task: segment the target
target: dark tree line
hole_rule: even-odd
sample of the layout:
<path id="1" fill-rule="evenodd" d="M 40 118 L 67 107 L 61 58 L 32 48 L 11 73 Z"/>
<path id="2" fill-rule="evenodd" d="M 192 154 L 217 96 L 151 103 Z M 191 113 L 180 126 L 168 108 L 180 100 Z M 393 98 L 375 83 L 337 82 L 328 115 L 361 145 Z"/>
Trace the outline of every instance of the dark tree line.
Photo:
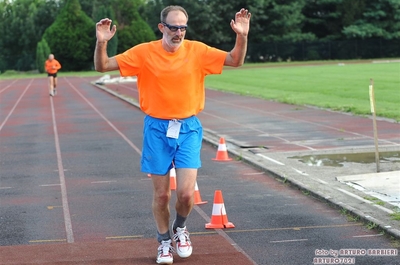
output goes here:
<path id="1" fill-rule="evenodd" d="M 389 53 L 381 53 L 382 56 L 399 56 L 400 30 L 400 0 L 244 0 L 240 1 L 222 0 L 182 0 L 178 1 L 168 0 L 0 0 L 0 72 L 10 69 L 24 71 L 42 69 L 40 65 L 48 51 L 53 52 L 63 65 L 63 70 L 86 70 L 92 68 L 93 53 L 95 42 L 95 22 L 104 17 L 112 18 L 117 27 L 117 34 L 108 47 L 108 53 L 112 56 L 142 42 L 161 37 L 157 28 L 160 10 L 167 5 L 176 4 L 184 6 L 189 14 L 187 38 L 199 40 L 211 45 L 227 49 L 233 45 L 235 36 L 229 24 L 235 13 L 242 7 L 248 8 L 252 14 L 251 29 L 249 37 L 249 60 L 256 61 L 272 54 L 297 59 L 301 53 L 303 59 L 312 59 L 333 58 L 333 54 L 341 52 L 344 59 L 352 57 L 343 47 L 347 45 L 360 50 L 360 42 L 369 43 L 371 51 L 375 45 L 387 44 L 389 48 L 379 48 Z M 353 55 L 357 57 L 374 56 L 372 52 Z"/>

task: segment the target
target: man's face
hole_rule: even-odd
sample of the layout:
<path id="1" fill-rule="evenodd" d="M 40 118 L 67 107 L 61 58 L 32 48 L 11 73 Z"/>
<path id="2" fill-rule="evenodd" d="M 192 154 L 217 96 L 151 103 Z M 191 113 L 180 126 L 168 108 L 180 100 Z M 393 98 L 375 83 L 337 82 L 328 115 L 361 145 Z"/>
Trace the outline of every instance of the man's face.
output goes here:
<path id="1" fill-rule="evenodd" d="M 52 55 L 49 55 L 49 60 L 53 60 L 54 59 L 54 55 L 50 54 Z"/>
<path id="2" fill-rule="evenodd" d="M 186 32 L 187 19 L 184 13 L 180 11 L 172 11 L 170 12 L 169 12 L 166 18 L 165 23 L 161 23 L 162 27 L 163 36 L 163 40 L 167 45 L 169 47 L 173 49 L 175 49 L 179 47 L 183 41 L 185 36 Z"/>

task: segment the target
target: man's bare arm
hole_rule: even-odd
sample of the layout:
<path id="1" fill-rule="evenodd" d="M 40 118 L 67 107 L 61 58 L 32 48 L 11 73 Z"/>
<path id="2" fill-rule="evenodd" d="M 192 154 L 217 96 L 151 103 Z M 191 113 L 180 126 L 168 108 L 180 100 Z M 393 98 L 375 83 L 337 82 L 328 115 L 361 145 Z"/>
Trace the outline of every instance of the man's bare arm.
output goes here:
<path id="1" fill-rule="evenodd" d="M 251 14 L 248 10 L 242 8 L 240 11 L 235 14 L 235 20 L 232 20 L 230 24 L 232 29 L 237 33 L 235 45 L 233 49 L 228 53 L 225 60 L 224 65 L 229 66 L 237 67 L 243 65 L 245 58 L 247 50 L 247 46 L 249 29 L 249 25 Z"/>
<path id="2" fill-rule="evenodd" d="M 109 40 L 113 37 L 116 31 L 116 26 L 114 25 L 110 31 L 110 26 L 112 21 L 107 18 L 99 21 L 96 25 L 96 35 L 97 39 L 96 44 L 94 55 L 94 62 L 95 70 L 100 72 L 104 72 L 111 71 L 119 69 L 118 64 L 114 56 L 109 59 L 107 52 L 107 44 Z"/>

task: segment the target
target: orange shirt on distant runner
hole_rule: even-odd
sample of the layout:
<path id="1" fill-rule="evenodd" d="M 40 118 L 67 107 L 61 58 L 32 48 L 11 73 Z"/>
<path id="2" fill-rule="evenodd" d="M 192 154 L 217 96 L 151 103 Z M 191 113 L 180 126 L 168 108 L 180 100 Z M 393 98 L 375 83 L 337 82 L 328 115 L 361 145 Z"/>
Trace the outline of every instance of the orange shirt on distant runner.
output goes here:
<path id="1" fill-rule="evenodd" d="M 54 74 L 57 73 L 60 68 L 61 70 L 61 64 L 55 59 L 51 60 L 47 59 L 45 63 L 45 68 L 46 72 L 50 74 Z"/>
<path id="2" fill-rule="evenodd" d="M 121 76 L 137 76 L 138 80 L 139 98 L 140 108 L 147 114 L 155 118 L 168 119 L 173 119 L 186 118 L 197 114 L 204 109 L 205 96 L 204 81 L 205 76 L 209 74 L 220 74 L 222 71 L 227 52 L 208 46 L 200 42 L 194 41 L 184 40 L 178 51 L 171 53 L 164 50 L 160 40 L 140 44 L 116 56 L 120 71 Z"/>

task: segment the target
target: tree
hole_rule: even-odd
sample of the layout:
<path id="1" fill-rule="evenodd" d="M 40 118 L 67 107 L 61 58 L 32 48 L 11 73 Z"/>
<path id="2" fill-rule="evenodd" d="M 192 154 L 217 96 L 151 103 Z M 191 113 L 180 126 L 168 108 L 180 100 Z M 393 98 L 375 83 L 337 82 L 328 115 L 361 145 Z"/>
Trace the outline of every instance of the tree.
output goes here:
<path id="1" fill-rule="evenodd" d="M 7 61 L 5 57 L 4 48 L 5 50 L 5 46 L 4 44 L 5 40 L 4 35 L 5 37 L 4 28 L 4 18 L 6 11 L 6 2 L 8 1 L 2 1 L 4 2 L 0 2 L 0 36 L 2 36 L 2 38 L 0 38 L 0 73 L 5 72 L 3 71 L 7 70 Z"/>
<path id="2" fill-rule="evenodd" d="M 0 55 L 6 63 L 2 68 L 13 69 L 24 71 L 29 70 L 36 69 L 36 64 L 35 57 L 37 42 L 39 42 L 44 31 L 53 21 L 58 12 L 56 1 L 36 0 L 17 0 L 9 1 L 0 2 L 1 7 L 0 22 L 1 41 L 0 42 Z"/>
<path id="3" fill-rule="evenodd" d="M 297 42 L 315 40 L 315 35 L 309 32 L 302 32 L 303 25 L 305 21 L 305 17 L 302 12 L 307 0 L 292 0 L 288 1 L 280 0 L 274 0 L 268 7 L 266 13 L 268 17 L 268 22 L 265 26 L 266 33 L 263 41 L 271 41 L 278 42 L 282 41 L 287 42 Z"/>
<path id="4" fill-rule="evenodd" d="M 93 1 L 93 12 L 92 16 L 93 20 L 97 23 L 99 21 L 104 18 L 109 18 L 114 21 L 112 22 L 115 24 L 119 23 L 115 20 L 114 10 L 110 7 L 111 2 L 110 0 L 106 1 L 107 3 L 100 4 L 99 2 L 103 2 L 104 1 L 95 0 L 97 1 Z M 117 32 L 112 39 L 108 41 L 107 48 L 107 55 L 111 57 L 117 54 L 118 42 L 118 36 L 119 32 Z"/>
<path id="5" fill-rule="evenodd" d="M 154 33 L 150 27 L 143 19 L 140 15 L 138 11 L 140 6 L 143 4 L 143 0 L 113 0 L 113 6 L 114 12 L 117 22 L 118 41 L 118 45 L 117 52 L 120 53 L 138 44 L 157 39 Z"/>
<path id="6" fill-rule="evenodd" d="M 98 4 L 103 6 L 109 4 L 108 2 L 110 1 L 106 0 L 94 0 L 96 1 L 90 0 L 79 0 L 79 1 L 81 8 L 81 9 L 87 16 L 91 17 L 96 6 Z"/>
<path id="7" fill-rule="evenodd" d="M 365 3 L 365 8 L 362 13 L 355 22 L 343 29 L 343 34 L 348 38 L 362 38 L 360 39 L 379 37 L 385 39 L 396 39 L 400 38 L 400 0 L 377 0 L 375 1 L 369 1 Z"/>
<path id="8" fill-rule="evenodd" d="M 64 70 L 76 71 L 92 69 L 93 65 L 93 53 L 95 42 L 95 23 L 82 11 L 78 0 L 68 0 L 55 21 L 45 32 L 43 37 L 48 43 L 52 52 L 62 64 Z"/>
<path id="9" fill-rule="evenodd" d="M 341 35 L 341 31 L 342 27 L 341 18 L 342 16 L 340 6 L 343 0 L 312 0 L 310 1 L 306 1 L 306 5 L 304 6 L 303 13 L 306 17 L 304 26 L 303 31 L 308 32 L 313 32 L 318 39 L 339 39 Z"/>
<path id="10" fill-rule="evenodd" d="M 51 51 L 45 39 L 43 39 L 38 43 L 36 51 L 36 64 L 37 68 L 40 73 L 45 73 L 44 64 L 48 57 L 51 52 Z"/>

